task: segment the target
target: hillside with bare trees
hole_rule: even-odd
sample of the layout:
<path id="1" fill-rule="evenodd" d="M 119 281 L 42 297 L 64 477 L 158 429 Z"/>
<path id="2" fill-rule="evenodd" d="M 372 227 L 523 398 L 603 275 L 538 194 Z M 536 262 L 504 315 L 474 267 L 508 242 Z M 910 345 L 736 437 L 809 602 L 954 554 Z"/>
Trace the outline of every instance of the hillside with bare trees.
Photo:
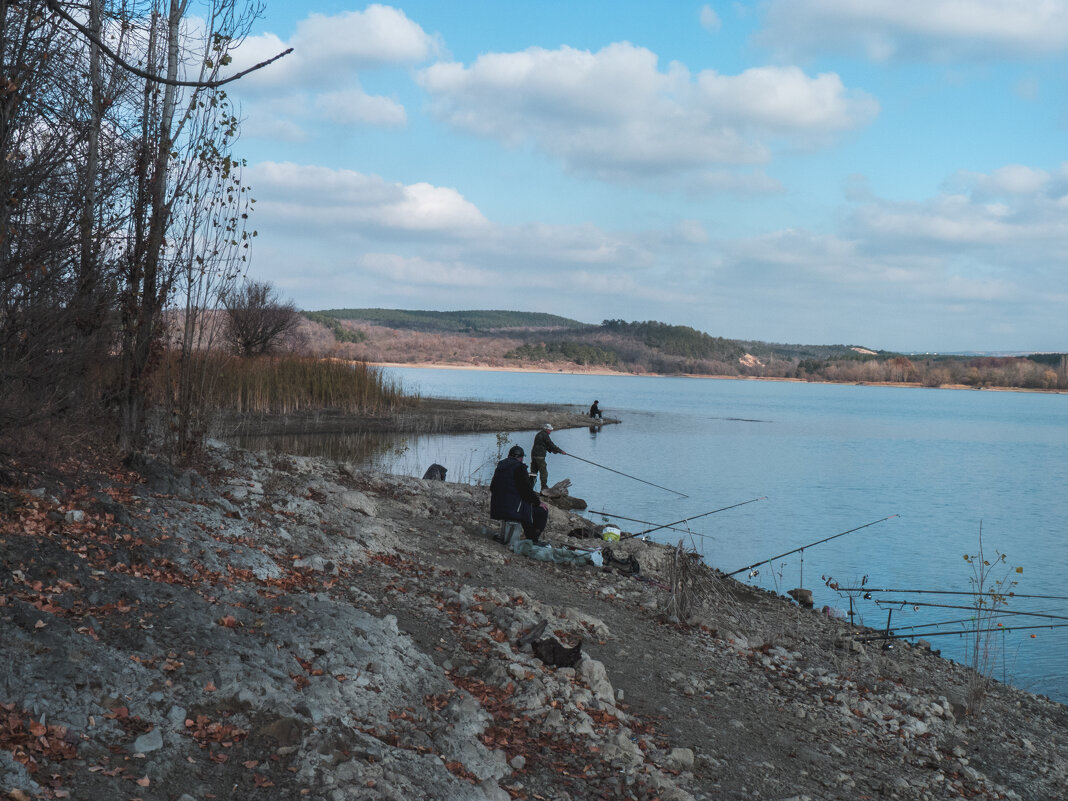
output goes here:
<path id="1" fill-rule="evenodd" d="M 803 345 L 720 338 L 689 327 L 650 321 L 607 320 L 596 326 L 555 317 L 503 312 L 423 312 L 375 309 L 351 309 L 306 313 L 301 336 L 315 354 L 380 363 L 460 365 L 506 369 L 525 369 L 786 379 L 791 380 L 1046 390 L 1068 390 L 1068 358 L 1063 354 L 1035 354 L 1010 356 L 903 354 L 856 345 Z M 341 330 L 343 342 L 333 332 Z"/>

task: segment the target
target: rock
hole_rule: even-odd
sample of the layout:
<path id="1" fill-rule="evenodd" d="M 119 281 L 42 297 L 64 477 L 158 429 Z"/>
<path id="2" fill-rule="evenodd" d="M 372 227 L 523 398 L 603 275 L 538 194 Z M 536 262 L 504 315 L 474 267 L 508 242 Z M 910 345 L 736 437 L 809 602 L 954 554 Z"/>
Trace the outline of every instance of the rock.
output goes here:
<path id="1" fill-rule="evenodd" d="M 802 607 L 810 609 L 814 606 L 813 594 L 811 590 L 800 588 L 795 588 L 788 591 L 788 595 L 798 602 Z"/>
<path id="2" fill-rule="evenodd" d="M 667 762 L 670 767 L 681 770 L 689 770 L 693 768 L 695 758 L 693 750 L 689 748 L 679 747 L 671 749 L 667 756 Z"/>
<path id="3" fill-rule="evenodd" d="M 376 505 L 368 496 L 359 491 L 351 490 L 343 493 L 340 497 L 339 501 L 342 506 L 350 510 L 359 512 L 370 517 L 374 517 L 376 513 Z"/>
<path id="4" fill-rule="evenodd" d="M 138 737 L 133 744 L 133 749 L 135 753 L 149 753 L 158 750 L 163 747 L 163 740 L 162 733 L 158 727 Z"/>
<path id="5" fill-rule="evenodd" d="M 603 663 L 593 659 L 586 655 L 579 663 L 583 677 L 589 686 L 592 693 L 601 702 L 611 704 L 616 700 L 614 691 Z"/>

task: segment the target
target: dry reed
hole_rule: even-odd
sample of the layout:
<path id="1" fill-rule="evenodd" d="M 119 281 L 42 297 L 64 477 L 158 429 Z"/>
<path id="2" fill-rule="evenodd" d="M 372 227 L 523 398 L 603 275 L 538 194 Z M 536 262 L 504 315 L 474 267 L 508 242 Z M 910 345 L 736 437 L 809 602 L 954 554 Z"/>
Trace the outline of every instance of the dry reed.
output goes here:
<path id="1" fill-rule="evenodd" d="M 349 362 L 292 355 L 254 358 L 240 358 L 216 352 L 202 352 L 194 355 L 194 359 L 204 362 L 195 369 L 203 369 L 216 376 L 207 385 L 203 402 L 208 409 L 246 414 L 290 414 L 305 411 L 332 409 L 347 413 L 384 414 L 406 404 L 408 400 L 398 385 L 386 379 L 380 370 L 361 362 Z M 156 386 L 161 400 L 171 387 Z M 175 371 L 159 370 L 157 376 L 165 376 Z M 175 353 L 167 353 L 165 360 L 178 358 Z"/>

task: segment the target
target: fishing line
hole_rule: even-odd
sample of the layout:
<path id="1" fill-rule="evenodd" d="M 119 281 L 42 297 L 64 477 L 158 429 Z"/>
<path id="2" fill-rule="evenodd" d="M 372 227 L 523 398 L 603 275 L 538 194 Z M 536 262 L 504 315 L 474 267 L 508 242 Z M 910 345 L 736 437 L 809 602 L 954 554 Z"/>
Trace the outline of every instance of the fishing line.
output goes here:
<path id="1" fill-rule="evenodd" d="M 632 522 L 636 522 L 648 525 L 656 525 L 654 522 L 632 518 L 602 511 L 589 511 L 585 514 L 594 515 L 599 515 Z M 687 529 L 680 529 L 670 525 L 665 528 L 682 533 L 689 534 L 704 538 L 715 539 L 710 535 L 706 535 L 694 532 Z"/>
<path id="2" fill-rule="evenodd" d="M 734 504 L 680 520 L 667 524 L 660 525 L 638 532 L 629 534 L 621 538 L 621 540 L 644 535 L 664 528 L 668 528 L 683 523 L 713 514 L 746 505 L 758 501 L 767 499 L 766 495 L 746 501 Z"/>
<path id="3" fill-rule="evenodd" d="M 656 484 L 623 472 L 574 455 L 570 453 L 564 453 L 566 455 L 586 463 L 618 474 L 657 488 L 688 498 L 687 494 Z"/>
<path id="4" fill-rule="evenodd" d="M 898 514 L 894 514 L 869 523 L 816 541 L 800 547 L 758 562 L 726 574 L 729 577 L 773 561 L 782 557 L 795 553 L 802 552 L 806 549 L 871 526 L 899 516 Z"/>

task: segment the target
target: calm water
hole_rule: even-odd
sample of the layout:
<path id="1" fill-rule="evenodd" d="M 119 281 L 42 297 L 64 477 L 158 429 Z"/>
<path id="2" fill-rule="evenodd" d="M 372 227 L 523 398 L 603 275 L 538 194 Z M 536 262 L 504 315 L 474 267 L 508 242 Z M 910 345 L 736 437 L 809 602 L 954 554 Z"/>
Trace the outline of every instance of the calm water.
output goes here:
<path id="1" fill-rule="evenodd" d="M 1065 596 L 1068 453 L 1068 396 L 1019 393 L 743 381 L 410 369 L 388 371 L 409 389 L 429 396 L 572 404 L 585 410 L 595 397 L 608 415 L 624 421 L 595 432 L 583 428 L 554 432 L 554 442 L 570 453 L 690 495 L 686 499 L 565 456 L 549 456 L 550 483 L 570 477 L 573 495 L 586 499 L 591 508 L 663 524 L 764 495 L 766 499 L 689 523 L 693 536 L 664 530 L 652 536 L 672 543 L 683 537 L 715 566 L 729 572 L 823 538 L 893 515 L 897 517 L 820 545 L 761 566 L 757 575 L 737 577 L 780 592 L 802 585 L 815 591 L 816 603 L 848 610 L 849 600 L 825 587 L 823 577 L 876 588 L 969 590 L 972 571 L 962 555 L 977 553 L 981 524 L 985 554 L 1006 553 L 1020 593 Z M 1068 628 L 1040 628 L 1001 636 L 997 677 L 1068 703 Z M 391 440 L 390 451 L 375 458 L 378 467 L 419 476 L 432 461 L 449 467 L 449 479 L 487 482 L 499 449 L 494 435 L 451 435 Z M 873 599 L 908 599 L 906 607 L 893 606 L 892 628 L 903 633 L 908 626 L 967 618 L 968 610 L 914 606 L 913 602 L 967 605 L 967 597 L 890 592 Z M 1005 626 L 1068 622 L 1068 600 L 1014 598 L 1006 608 L 1065 616 L 1064 621 L 1026 617 L 1004 618 Z M 857 599 L 858 622 L 885 627 L 889 606 Z M 962 660 L 965 640 L 957 635 L 930 638 L 945 656 Z M 534 431 L 506 432 L 529 452 Z M 648 527 L 623 522 L 625 532 Z"/>

